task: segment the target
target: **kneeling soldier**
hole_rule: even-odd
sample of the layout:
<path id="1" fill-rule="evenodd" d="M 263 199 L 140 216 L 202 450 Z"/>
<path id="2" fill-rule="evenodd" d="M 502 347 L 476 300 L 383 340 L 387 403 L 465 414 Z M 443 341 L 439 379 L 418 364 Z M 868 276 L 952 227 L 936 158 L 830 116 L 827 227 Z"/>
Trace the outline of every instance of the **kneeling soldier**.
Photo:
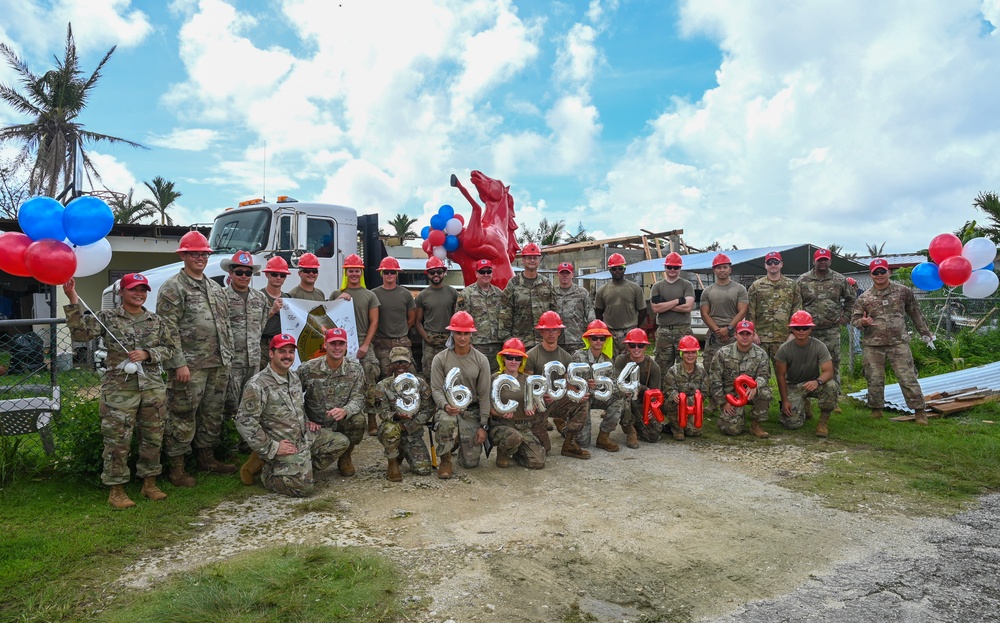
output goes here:
<path id="1" fill-rule="evenodd" d="M 736 341 L 720 348 L 712 360 L 709 375 L 711 396 L 714 404 L 721 406 L 718 424 L 720 431 L 727 435 L 739 435 L 744 433 L 746 408 L 751 408 L 749 429 L 751 434 L 759 438 L 766 438 L 770 435 L 760 426 L 761 422 L 766 421 L 772 396 L 769 386 L 770 366 L 766 351 L 753 343 L 755 328 L 752 322 L 744 320 L 736 324 Z M 733 389 L 734 382 L 740 375 L 747 375 L 755 380 L 757 387 L 747 391 L 747 407 L 735 407 L 726 400 L 726 394 Z"/>
<path id="2" fill-rule="evenodd" d="M 532 431 L 535 413 L 533 409 L 525 408 L 524 399 L 524 392 L 527 376 L 524 372 L 525 362 L 527 357 L 523 342 L 517 338 L 511 338 L 506 341 L 497 357 L 499 371 L 494 379 L 501 374 L 507 374 L 517 379 L 521 389 L 505 388 L 499 392 L 499 398 L 505 402 L 517 401 L 518 405 L 514 411 L 506 413 L 499 412 L 497 404 L 492 404 L 489 434 L 490 441 L 497 448 L 496 466 L 500 468 L 510 467 L 512 458 L 525 467 L 532 469 L 542 469 L 545 464 L 546 450 L 541 442 Z"/>
<path id="3" fill-rule="evenodd" d="M 388 354 L 390 376 L 378 382 L 374 392 L 376 414 L 380 421 L 377 432 L 377 438 L 384 448 L 384 453 L 388 462 L 387 479 L 394 482 L 402 481 L 400 466 L 402 459 L 408 460 L 412 473 L 428 476 L 431 472 L 431 459 L 423 438 L 425 425 L 431 421 L 434 411 L 434 405 L 429 384 L 421 378 L 414 375 L 416 382 L 416 397 L 419 401 L 418 411 L 412 415 L 400 411 L 395 402 L 401 397 L 394 384 L 396 376 L 409 372 L 413 364 L 410 349 L 403 347 L 393 347 Z"/>
<path id="4" fill-rule="evenodd" d="M 803 309 L 792 314 L 789 325 L 795 339 L 780 346 L 775 357 L 775 369 L 781 400 L 781 424 L 789 429 L 798 429 L 806 422 L 808 410 L 806 405 L 809 398 L 817 398 L 821 412 L 815 433 L 819 437 L 828 437 L 827 425 L 832 411 L 836 408 L 839 389 L 834 378 L 832 358 L 825 344 L 811 335 L 814 325 L 811 315 Z"/>

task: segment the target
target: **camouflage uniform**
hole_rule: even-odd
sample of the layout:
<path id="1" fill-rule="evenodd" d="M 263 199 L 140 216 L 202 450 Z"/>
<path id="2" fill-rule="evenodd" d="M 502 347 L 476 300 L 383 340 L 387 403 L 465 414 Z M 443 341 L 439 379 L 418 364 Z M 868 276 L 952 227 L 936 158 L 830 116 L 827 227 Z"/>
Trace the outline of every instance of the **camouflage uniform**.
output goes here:
<path id="1" fill-rule="evenodd" d="M 445 285 L 441 288 L 427 288 L 416 297 L 415 303 L 422 317 L 421 323 L 427 336 L 422 344 L 421 371 L 425 379 L 430 381 L 431 368 L 434 357 L 439 353 L 445 350 L 450 333 L 446 328 L 452 315 L 459 293 L 449 285 Z M 451 297 L 445 308 L 445 299 Z"/>
<path id="2" fill-rule="evenodd" d="M 334 464 L 348 446 L 345 437 L 327 428 L 309 431 L 303 409 L 304 400 L 301 383 L 295 372 L 289 371 L 286 376 L 278 375 L 269 365 L 247 383 L 235 421 L 239 433 L 251 448 L 265 463 L 261 477 L 264 488 L 292 497 L 304 497 L 314 490 L 313 469 L 320 471 Z M 298 452 L 285 456 L 276 455 L 281 440 L 290 440 L 295 446 Z"/>
<path id="3" fill-rule="evenodd" d="M 485 355 L 492 371 L 496 363 L 496 357 L 501 349 L 504 337 L 501 332 L 500 323 L 500 313 L 503 291 L 497 287 L 491 284 L 485 292 L 475 283 L 468 286 L 461 291 L 456 301 L 454 312 L 465 311 L 472 315 L 477 331 L 472 334 L 472 346 Z"/>
<path id="4" fill-rule="evenodd" d="M 380 421 L 377 437 L 384 449 L 384 456 L 388 459 L 405 459 L 409 462 L 411 471 L 419 475 L 427 475 L 431 473 L 431 460 L 424 439 L 424 427 L 432 421 L 435 409 L 430 387 L 422 378 L 417 377 L 420 404 L 417 414 L 411 418 L 405 418 L 398 415 L 395 403 L 398 396 L 394 388 L 394 376 L 380 380 L 375 389 L 376 413 Z"/>
<path id="5" fill-rule="evenodd" d="M 489 420 L 491 380 L 488 363 L 483 355 L 473 348 L 468 355 L 460 356 L 455 354 L 453 349 L 446 349 L 436 356 L 431 367 L 431 386 L 432 396 L 437 408 L 434 417 L 438 456 L 443 456 L 454 449 L 456 432 L 458 433 L 459 449 L 459 463 L 466 468 L 475 468 L 479 463 L 483 445 L 476 444 L 474 438 L 480 428 L 488 427 Z M 468 388 L 472 395 L 471 403 L 457 416 L 449 415 L 445 409 L 448 404 L 443 385 L 446 375 L 456 366 L 462 371 L 458 383 Z"/>
<path id="6" fill-rule="evenodd" d="M 533 419 L 532 430 L 535 437 L 542 443 L 546 450 L 551 449 L 551 442 L 548 433 L 548 418 L 564 421 L 565 425 L 562 431 L 563 438 L 579 437 L 583 430 L 589 427 L 589 423 L 587 405 L 582 402 L 576 402 L 564 396 L 548 403 L 545 411 L 536 413 Z M 541 341 L 538 345 L 528 350 L 525 370 L 527 374 L 543 375 L 545 363 L 550 361 L 557 360 L 565 366 L 572 362 L 572 355 L 557 345 L 555 351 L 547 351 Z"/>
<path id="7" fill-rule="evenodd" d="M 694 370 L 689 374 L 685 369 L 683 361 L 678 361 L 665 373 L 662 385 L 662 389 L 664 396 L 664 405 L 662 409 L 665 417 L 669 422 L 671 432 L 675 434 L 681 432 L 688 436 L 696 436 L 700 434 L 700 430 L 695 428 L 693 418 L 688 419 L 686 427 L 682 430 L 679 425 L 678 408 L 678 398 L 680 393 L 686 393 L 688 407 L 694 407 L 695 392 L 700 390 L 703 398 L 703 414 L 710 395 L 708 373 L 702 365 L 696 362 Z"/>
<path id="8" fill-rule="evenodd" d="M 98 322 L 94 316 L 84 316 L 82 305 L 64 305 L 67 322 L 74 341 L 87 341 L 103 336 L 108 353 L 106 361 L 107 370 L 102 378 L 100 403 L 101 431 L 104 441 L 102 483 L 106 485 L 126 484 L 130 479 L 128 460 L 133 432 L 137 426 L 139 433 L 139 449 L 136 473 L 139 478 L 159 475 L 161 471 L 160 454 L 164 430 L 166 394 L 160 364 L 171 357 L 176 339 L 170 335 L 167 325 L 155 315 L 145 310 L 139 318 L 134 318 L 122 307 L 96 312 L 107 331 Z M 127 374 L 115 368 L 128 358 L 128 351 L 143 348 L 151 358 L 141 363 L 143 374 Z"/>
<path id="9" fill-rule="evenodd" d="M 557 284 L 554 288 L 556 308 L 565 327 L 559 338 L 559 345 L 569 352 L 574 352 L 584 347 L 582 336 L 589 323 L 596 319 L 594 305 L 589 292 L 585 288 L 572 283 L 566 290 Z"/>
<path id="10" fill-rule="evenodd" d="M 234 355 L 229 374 L 225 403 L 225 413 L 227 417 L 233 417 L 238 409 L 243 389 L 250 378 L 260 370 L 261 350 L 261 337 L 264 325 L 267 321 L 270 305 L 262 292 L 252 289 L 248 290 L 246 300 L 230 286 L 225 289 L 229 307 L 229 317 Z"/>
<path id="11" fill-rule="evenodd" d="M 781 425 L 789 429 L 797 429 L 802 427 L 809 416 L 807 399 L 816 398 L 821 412 L 829 413 L 837 407 L 839 388 L 835 378 L 820 385 L 813 391 L 807 391 L 802 387 L 805 382 L 818 379 L 821 373 L 821 365 L 831 360 L 828 350 L 823 343 L 815 338 L 810 338 L 812 344 L 800 348 L 795 341 L 787 341 L 779 350 L 775 359 L 788 366 L 786 376 L 793 374 L 792 365 L 796 357 L 801 358 L 800 362 L 808 362 L 815 357 L 815 369 L 813 378 L 786 380 L 786 398 L 790 404 L 792 415 L 788 416 L 779 408 Z M 814 345 L 816 350 L 809 352 Z"/>
<path id="12" fill-rule="evenodd" d="M 210 449 L 218 444 L 222 426 L 226 391 L 228 384 L 228 370 L 233 358 L 233 349 L 229 321 L 228 299 L 223 288 L 213 280 L 204 275 L 201 280 L 193 279 L 182 270 L 165 281 L 158 294 L 157 311 L 177 340 L 172 358 L 163 364 L 168 370 L 167 403 L 167 418 L 164 442 L 165 453 L 171 457 L 184 455 L 190 452 L 192 444 L 198 449 Z M 189 368 L 191 376 L 189 383 L 180 383 L 176 377 L 176 369 L 185 366 Z"/>
<path id="13" fill-rule="evenodd" d="M 311 360 L 302 364 L 297 371 L 304 391 L 305 405 L 305 413 L 308 419 L 345 436 L 351 448 L 360 443 L 367 428 L 367 422 L 364 411 L 366 390 L 365 372 L 357 361 L 345 358 L 336 370 L 331 369 L 327 362 L 327 357 L 323 356 Z M 327 411 L 334 408 L 343 408 L 347 413 L 343 419 L 337 421 L 327 415 Z"/>
<path id="14" fill-rule="evenodd" d="M 744 431 L 746 409 L 751 409 L 751 418 L 759 422 L 767 421 L 772 392 L 768 384 L 770 376 L 770 363 L 766 352 L 758 346 L 752 344 L 749 352 L 743 353 L 738 350 L 738 344 L 734 342 L 718 350 L 709 371 L 709 387 L 713 402 L 719 406 L 719 415 L 718 424 L 720 431 L 727 435 L 741 435 Z M 733 392 L 733 384 L 736 378 L 743 374 L 753 377 L 757 383 L 757 392 L 753 402 L 742 409 L 737 409 L 736 415 L 732 417 L 727 416 L 721 407 L 727 404 L 725 397 L 727 393 Z"/>
<path id="15" fill-rule="evenodd" d="M 797 281 L 804 310 L 810 313 L 816 326 L 811 335 L 826 345 L 832 357 L 835 380 L 840 383 L 841 338 L 841 326 L 847 324 L 853 307 L 857 298 L 857 293 L 842 274 L 829 270 L 825 278 L 821 278 L 812 270 L 799 277 Z"/>
<path id="16" fill-rule="evenodd" d="M 518 462 L 518 464 L 530 469 L 544 469 L 546 450 L 532 430 L 535 418 L 525 416 L 523 393 L 525 386 L 527 375 L 520 372 L 517 376 L 521 389 L 517 391 L 505 389 L 501 392 L 501 399 L 508 401 L 514 399 L 519 403 L 511 418 L 500 417 L 495 415 L 491 416 L 488 433 L 490 441 L 498 453 L 502 453 Z M 494 380 L 499 376 L 499 372 L 493 376 Z"/>
<path id="17" fill-rule="evenodd" d="M 634 426 L 639 439 L 651 443 L 657 442 L 662 432 L 663 424 L 654 417 L 650 417 L 649 424 L 644 423 L 643 410 L 645 393 L 647 389 L 659 389 L 662 385 L 660 369 L 653 358 L 644 355 L 643 361 L 639 363 L 639 378 L 638 397 L 634 399 L 626 396 L 627 406 L 624 410 L 621 422 L 623 430 L 627 430 L 629 426 Z M 632 360 L 627 353 L 616 357 L 614 362 L 615 368 L 615 378 L 619 377 L 625 366 Z"/>
<path id="18" fill-rule="evenodd" d="M 584 402 L 584 423 L 581 431 L 577 433 L 576 439 L 579 446 L 583 448 L 589 448 L 592 442 L 592 430 L 590 413 L 591 409 L 601 409 L 605 412 L 598 430 L 611 434 L 621 422 L 625 404 L 625 400 L 615 387 L 609 400 L 599 400 L 591 394 L 590 400 Z M 603 352 L 596 359 L 588 348 L 576 350 L 573 355 L 573 361 L 591 365 L 602 362 L 612 362 Z"/>
<path id="19" fill-rule="evenodd" d="M 507 284 L 503 292 L 499 321 L 501 338 L 519 337 L 524 343 L 526 350 L 537 345 L 535 327 L 544 311 L 556 311 L 556 294 L 552 285 L 546 277 L 540 275 L 535 278 L 533 284 L 529 285 L 524 278 L 522 273 L 517 273 Z"/>
<path id="20" fill-rule="evenodd" d="M 861 295 L 854 306 L 851 323 L 862 331 L 863 361 L 864 373 L 868 384 L 867 403 L 872 410 L 884 409 L 885 364 L 887 360 L 892 367 L 908 407 L 919 413 L 924 409 L 925 403 L 909 344 L 909 338 L 905 321 L 907 315 L 911 318 L 918 332 L 923 336 L 932 336 L 911 290 L 899 283 L 889 282 L 888 287 L 882 290 L 872 287 Z M 865 313 L 876 321 L 867 328 L 860 323 Z"/>
<path id="21" fill-rule="evenodd" d="M 782 275 L 777 281 L 771 281 L 766 275 L 755 281 L 748 290 L 749 304 L 746 319 L 754 323 L 760 345 L 767 353 L 772 363 L 779 347 L 787 340 L 789 333 L 789 321 L 792 313 L 802 309 L 801 295 L 795 281 Z"/>
<path id="22" fill-rule="evenodd" d="M 395 348 L 405 348 L 409 354 L 412 362 L 412 345 L 408 336 L 409 330 L 408 313 L 415 308 L 414 298 L 404 287 L 398 286 L 388 290 L 383 286 L 376 287 L 372 291 L 379 300 L 379 324 L 372 345 L 379 367 L 379 378 L 385 378 L 391 375 L 390 364 L 390 351 Z M 397 304 L 401 300 L 405 303 L 403 310 L 399 310 Z M 415 373 L 417 369 L 411 364 L 410 372 Z"/>

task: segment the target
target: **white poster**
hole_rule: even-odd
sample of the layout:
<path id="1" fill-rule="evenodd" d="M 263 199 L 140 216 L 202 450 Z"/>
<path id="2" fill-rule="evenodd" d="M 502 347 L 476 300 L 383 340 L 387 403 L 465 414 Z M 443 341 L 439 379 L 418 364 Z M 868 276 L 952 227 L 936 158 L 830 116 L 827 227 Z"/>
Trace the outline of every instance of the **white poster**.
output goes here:
<path id="1" fill-rule="evenodd" d="M 302 361 L 325 355 L 325 334 L 328 329 L 338 327 L 346 330 L 348 337 L 348 356 L 354 358 L 359 345 L 353 303 L 345 300 L 339 300 L 322 302 L 284 298 L 280 313 L 282 332 L 290 334 L 295 337 L 297 345 L 296 359 L 293 369 L 297 369 Z"/>

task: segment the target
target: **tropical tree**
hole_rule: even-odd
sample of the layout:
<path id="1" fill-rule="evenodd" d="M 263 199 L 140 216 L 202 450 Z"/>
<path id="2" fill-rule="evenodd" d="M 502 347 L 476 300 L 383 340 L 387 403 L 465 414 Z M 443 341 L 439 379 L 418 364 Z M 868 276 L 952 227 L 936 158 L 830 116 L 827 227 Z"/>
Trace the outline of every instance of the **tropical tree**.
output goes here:
<path id="1" fill-rule="evenodd" d="M 174 191 L 174 183 L 166 180 L 160 176 L 155 176 L 151 182 L 144 182 L 144 184 L 153 195 L 154 199 L 144 201 L 160 215 L 160 225 L 173 225 L 172 218 L 166 213 L 177 198 L 181 197 L 182 193 Z"/>
<path id="2" fill-rule="evenodd" d="M 538 243 L 542 246 L 546 246 L 555 245 L 560 243 L 565 233 L 565 220 L 554 221 L 550 223 L 547 218 L 543 218 L 540 222 L 538 227 L 539 239 Z"/>
<path id="3" fill-rule="evenodd" d="M 15 160 L 0 161 L 0 217 L 11 219 L 15 219 L 20 205 L 30 197 L 29 189 L 28 176 L 24 166 Z"/>
<path id="4" fill-rule="evenodd" d="M 55 196 L 60 187 L 67 187 L 73 177 L 74 165 L 77 151 L 83 159 L 83 168 L 99 181 L 100 177 L 83 147 L 85 143 L 127 144 L 133 147 L 145 148 L 139 144 L 129 140 L 89 131 L 77 120 L 87 104 L 91 92 L 101 77 L 101 71 L 117 47 L 112 47 L 105 55 L 89 78 L 83 79 L 71 26 L 68 24 L 64 58 L 55 58 L 56 68 L 38 76 L 5 43 L 0 43 L 0 53 L 18 76 L 22 92 L 7 84 L 0 85 L 0 98 L 17 112 L 28 117 L 28 122 L 0 128 L 0 143 L 14 142 L 23 144 L 18 160 L 31 163 L 29 182 L 29 193 Z"/>
<path id="5" fill-rule="evenodd" d="M 113 211 L 115 224 L 139 224 L 144 221 L 148 222 L 157 216 L 158 212 L 154 203 L 147 199 L 136 202 L 133 198 L 134 188 L 130 188 L 127 194 L 109 191 L 106 192 L 111 197 L 106 201 Z"/>
<path id="6" fill-rule="evenodd" d="M 989 225 L 977 228 L 981 235 L 985 236 L 997 243 L 1000 243 L 1000 197 L 996 192 L 989 191 L 985 192 L 980 192 L 973 202 L 973 206 L 985 213 L 989 221 Z M 975 228 L 975 221 L 973 225 Z"/>
<path id="7" fill-rule="evenodd" d="M 592 241 L 596 240 L 593 236 L 589 235 L 581 222 L 578 222 L 578 228 L 576 233 L 572 235 L 567 235 L 565 240 L 566 244 Z"/>
<path id="8" fill-rule="evenodd" d="M 880 244 L 870 244 L 866 243 L 867 250 L 870 257 L 879 257 L 883 255 L 886 242 Z"/>
<path id="9" fill-rule="evenodd" d="M 826 247 L 833 255 L 839 255 L 846 259 L 854 259 L 858 257 L 858 253 L 848 253 L 844 251 L 843 245 L 835 244 L 831 244 Z"/>
<path id="10" fill-rule="evenodd" d="M 399 239 L 401 243 L 408 239 L 413 239 L 417 238 L 417 234 L 410 228 L 418 219 L 409 217 L 406 213 L 397 213 L 394 218 L 389 220 L 388 224 L 394 232 L 393 236 Z"/>

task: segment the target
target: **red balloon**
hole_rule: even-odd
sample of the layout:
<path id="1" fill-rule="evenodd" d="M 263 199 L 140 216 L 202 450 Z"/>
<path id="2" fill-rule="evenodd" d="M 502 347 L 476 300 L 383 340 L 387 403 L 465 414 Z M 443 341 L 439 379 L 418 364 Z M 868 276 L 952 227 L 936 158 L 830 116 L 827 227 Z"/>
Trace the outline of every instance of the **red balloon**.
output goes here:
<path id="1" fill-rule="evenodd" d="M 938 269 L 939 277 L 944 284 L 950 287 L 956 287 L 965 283 L 972 276 L 972 265 L 965 257 L 958 255 L 950 257 L 939 263 Z"/>
<path id="2" fill-rule="evenodd" d="M 25 264 L 25 254 L 32 241 L 27 235 L 19 232 L 10 232 L 0 235 L 0 270 L 12 275 L 30 277 L 31 273 Z"/>
<path id="3" fill-rule="evenodd" d="M 423 251 L 430 257 L 432 254 L 433 247 L 430 243 L 430 239 L 423 241 L 422 246 Z"/>
<path id="4" fill-rule="evenodd" d="M 429 234 L 427 240 L 431 245 L 433 247 L 437 246 L 441 246 L 445 243 L 446 236 L 445 232 L 441 230 L 432 230 Z"/>
<path id="5" fill-rule="evenodd" d="M 39 281 L 51 285 L 62 285 L 72 278 L 77 268 L 77 259 L 72 249 L 62 242 L 51 239 L 44 239 L 31 244 L 25 253 L 25 264 L 30 271 L 32 276 Z"/>
<path id="6" fill-rule="evenodd" d="M 943 261 L 954 256 L 962 254 L 963 246 L 961 241 L 958 237 L 951 233 L 943 233 L 933 238 L 928 249 L 931 260 L 940 266 Z"/>
<path id="7" fill-rule="evenodd" d="M 453 217 L 463 224 L 463 226 L 465 225 L 465 221 L 463 216 L 460 214 L 456 213 Z"/>

